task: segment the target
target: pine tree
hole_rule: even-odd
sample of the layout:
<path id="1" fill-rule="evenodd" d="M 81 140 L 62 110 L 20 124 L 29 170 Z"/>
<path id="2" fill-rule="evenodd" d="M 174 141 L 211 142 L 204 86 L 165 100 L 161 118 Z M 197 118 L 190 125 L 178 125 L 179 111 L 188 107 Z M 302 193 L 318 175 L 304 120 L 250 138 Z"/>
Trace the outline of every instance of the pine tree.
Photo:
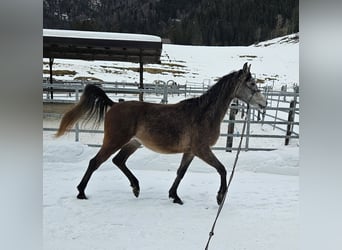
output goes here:
<path id="1" fill-rule="evenodd" d="M 248 45 L 256 42 L 299 31 L 299 0 L 285 0 L 281 1 L 273 0 L 186 0 L 65 0 L 43 0 L 43 28 L 57 28 L 90 30 L 155 34 L 165 38 L 170 38 L 174 43 L 189 44 L 216 45 Z"/>

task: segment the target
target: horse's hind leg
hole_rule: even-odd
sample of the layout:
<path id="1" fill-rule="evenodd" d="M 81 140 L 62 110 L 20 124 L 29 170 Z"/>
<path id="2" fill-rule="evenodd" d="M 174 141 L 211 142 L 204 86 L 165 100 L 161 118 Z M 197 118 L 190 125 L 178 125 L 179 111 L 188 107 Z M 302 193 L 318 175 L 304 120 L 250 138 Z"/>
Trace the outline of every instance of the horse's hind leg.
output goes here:
<path id="1" fill-rule="evenodd" d="M 182 159 L 180 166 L 177 171 L 177 176 L 172 186 L 169 191 L 169 198 L 172 198 L 174 203 L 183 204 L 183 202 L 179 197 L 177 194 L 177 189 L 179 185 L 180 182 L 184 176 L 188 168 L 194 157 L 194 155 L 186 153 L 184 153 Z"/>
<path id="2" fill-rule="evenodd" d="M 138 180 L 133 174 L 126 166 L 126 162 L 130 155 L 132 155 L 141 145 L 137 140 L 133 139 L 132 140 L 122 147 L 118 154 L 114 157 L 112 161 L 125 175 L 129 180 L 132 188 L 133 194 L 134 192 L 135 197 L 139 197 L 140 189 Z"/>
<path id="3" fill-rule="evenodd" d="M 107 147 L 103 145 L 102 146 L 100 150 L 96 155 L 95 157 L 90 160 L 88 167 L 81 181 L 77 187 L 79 193 L 77 196 L 78 199 L 87 199 L 87 198 L 84 191 L 94 171 L 99 168 L 100 165 L 110 157 L 118 148 L 108 147 Z"/>

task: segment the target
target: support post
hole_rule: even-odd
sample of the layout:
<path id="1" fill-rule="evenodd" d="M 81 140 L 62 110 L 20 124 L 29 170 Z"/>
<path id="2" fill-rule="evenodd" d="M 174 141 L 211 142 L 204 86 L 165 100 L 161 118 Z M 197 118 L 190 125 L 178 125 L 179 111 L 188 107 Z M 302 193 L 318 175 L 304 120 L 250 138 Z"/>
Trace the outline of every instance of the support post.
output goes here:
<path id="1" fill-rule="evenodd" d="M 76 122 L 75 127 L 75 141 L 78 142 L 79 140 L 79 124 L 80 123 Z M 75 94 L 76 104 L 79 100 L 79 89 L 77 86 L 75 90 L 76 92 Z"/>
<path id="2" fill-rule="evenodd" d="M 139 71 L 140 75 L 139 90 L 140 88 L 141 92 L 139 94 L 139 101 L 143 101 L 143 97 L 144 93 L 142 91 L 144 88 L 143 77 L 143 63 L 142 56 L 140 53 L 140 63 L 139 61 L 140 66 L 140 70 Z"/>
<path id="3" fill-rule="evenodd" d="M 49 63 L 50 79 L 50 84 L 53 84 L 53 75 L 52 68 L 54 59 L 50 57 L 49 59 Z M 53 98 L 53 89 L 51 86 L 50 91 L 50 96 L 52 100 Z"/>

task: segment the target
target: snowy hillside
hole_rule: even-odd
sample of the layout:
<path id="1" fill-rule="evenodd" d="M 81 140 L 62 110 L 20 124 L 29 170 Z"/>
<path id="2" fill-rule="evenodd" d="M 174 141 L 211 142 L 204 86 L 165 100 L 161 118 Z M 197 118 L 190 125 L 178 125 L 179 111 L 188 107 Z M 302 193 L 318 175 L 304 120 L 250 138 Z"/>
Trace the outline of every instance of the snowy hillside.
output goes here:
<path id="1" fill-rule="evenodd" d="M 251 46 L 229 47 L 185 46 L 164 44 L 161 59 L 162 64 L 151 64 L 145 65 L 144 81 L 150 83 L 156 80 L 162 80 L 164 81 L 173 80 L 180 84 L 185 84 L 188 82 L 193 82 L 213 84 L 216 79 L 234 70 L 240 69 L 246 61 L 252 64 L 252 71 L 256 76 L 260 83 L 270 84 L 274 82 L 276 86 L 287 84 L 291 86 L 299 83 L 299 73 L 298 69 L 299 55 L 299 44 L 297 34 L 279 38 Z M 88 61 L 75 60 L 55 59 L 53 69 L 55 72 L 55 78 L 68 80 L 81 79 L 95 79 L 103 81 L 116 82 L 139 82 L 138 64 L 134 63 L 120 62 Z M 48 78 L 48 59 L 44 59 L 44 76 Z"/>
<path id="2" fill-rule="evenodd" d="M 161 249 L 168 250 L 193 250 L 204 249 L 208 235 L 217 211 L 216 196 L 219 186 L 219 176 L 215 170 L 197 158 L 192 162 L 187 173 L 179 186 L 178 193 L 184 202 L 183 206 L 174 204 L 168 198 L 168 191 L 175 177 L 182 155 L 161 155 L 144 148 L 140 149 L 128 160 L 127 165 L 136 175 L 140 182 L 141 190 L 139 199 L 134 197 L 126 177 L 108 160 L 95 172 L 86 189 L 89 200 L 76 200 L 77 186 L 86 169 L 89 161 L 96 153 L 98 149 L 89 147 L 79 142 L 73 142 L 73 136 L 67 136 L 57 139 L 44 132 L 43 165 L 44 171 L 43 175 L 44 243 L 44 250 L 62 250 L 67 249 L 78 250 L 141 250 Z M 229 191 L 228 197 L 217 224 L 209 249 L 224 250 L 228 249 L 241 250 L 280 250 L 299 249 L 298 242 L 299 224 L 298 220 L 299 196 L 298 174 L 299 170 L 299 152 L 298 141 L 287 146 L 278 146 L 278 150 L 266 152 L 241 152 L 233 181 Z M 246 60 L 253 65 L 251 70 L 263 84 L 274 84 L 276 88 L 284 84 L 299 84 L 299 44 L 296 36 L 292 35 L 245 47 L 211 47 L 163 45 L 162 65 L 146 65 L 145 82 L 173 79 L 181 85 L 187 82 L 208 83 L 213 84 L 215 79 L 234 70 L 240 69 Z M 68 74 L 56 76 L 57 79 L 76 79 L 82 77 L 91 77 L 106 81 L 138 81 L 139 76 L 135 69 L 138 65 L 129 63 L 93 61 L 63 60 L 55 59 L 54 69 Z M 215 150 L 215 154 L 226 167 L 229 176 L 234 160 L 235 154 Z M 267 129 L 257 125 L 252 129 Z M 178 101 L 179 96 L 170 101 Z M 49 68 L 45 62 L 44 69 Z"/>

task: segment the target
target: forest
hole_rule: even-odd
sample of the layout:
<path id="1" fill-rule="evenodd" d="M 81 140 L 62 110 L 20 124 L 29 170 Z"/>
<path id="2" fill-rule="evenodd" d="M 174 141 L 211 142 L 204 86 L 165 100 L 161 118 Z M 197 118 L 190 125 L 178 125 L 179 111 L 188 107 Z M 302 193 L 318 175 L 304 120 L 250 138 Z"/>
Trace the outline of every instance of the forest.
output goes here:
<path id="1" fill-rule="evenodd" d="M 294 33 L 299 31 L 299 0 L 285 0 L 279 1 L 271 0 L 154 0 L 43 0 L 43 28 L 116 32 L 135 33 L 157 35 L 163 38 L 165 42 L 188 45 L 208 45 L 216 46 L 239 45 L 248 45 L 276 37 Z"/>

